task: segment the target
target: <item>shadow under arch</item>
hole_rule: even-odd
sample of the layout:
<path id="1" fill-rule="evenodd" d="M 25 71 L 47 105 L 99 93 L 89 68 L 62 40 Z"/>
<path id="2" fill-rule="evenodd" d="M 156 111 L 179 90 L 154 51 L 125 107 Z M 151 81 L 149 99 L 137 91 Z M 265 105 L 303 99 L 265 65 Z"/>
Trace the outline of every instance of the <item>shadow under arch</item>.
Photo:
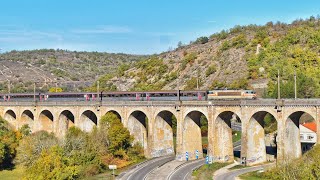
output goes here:
<path id="1" fill-rule="evenodd" d="M 130 133 L 134 138 L 134 143 L 138 143 L 139 144 L 143 147 L 144 151 L 144 154 L 147 155 L 148 145 L 148 119 L 145 113 L 141 111 L 137 110 L 135 111 L 134 111 L 130 114 L 128 119 L 128 123 L 127 127 Z"/>
<path id="2" fill-rule="evenodd" d="M 69 128 L 75 125 L 75 118 L 72 112 L 68 110 L 65 110 L 61 112 L 58 118 L 58 122 L 57 135 L 59 137 L 64 137 L 67 132 Z"/>
<path id="3" fill-rule="evenodd" d="M 79 122 L 79 128 L 84 131 L 86 132 L 90 132 L 93 128 L 95 126 L 97 126 L 97 122 L 98 120 L 96 115 L 93 111 L 89 110 L 87 110 L 83 112 L 80 117 Z"/>
<path id="4" fill-rule="evenodd" d="M 234 151 L 233 136 L 233 128 L 238 131 L 240 131 L 238 135 L 236 136 L 240 136 L 241 132 L 241 121 L 238 115 L 235 113 L 231 111 L 225 111 L 223 112 L 222 112 L 216 117 L 215 122 L 214 131 L 213 133 L 216 140 L 214 145 L 212 145 L 213 147 L 216 160 L 222 162 L 226 162 L 233 161 L 235 155 L 239 157 L 240 157 L 240 153 L 241 141 L 237 142 L 238 144 L 235 150 Z"/>
<path id="5" fill-rule="evenodd" d="M 208 124 L 208 119 L 202 112 L 198 111 L 190 111 L 184 118 L 184 122 L 182 132 L 183 135 L 182 140 L 182 146 L 183 152 L 182 150 L 182 155 L 183 157 L 185 152 L 188 152 L 189 160 L 197 159 L 196 158 L 197 154 L 199 158 L 203 158 L 203 152 L 207 150 L 202 146 L 204 145 L 202 141 L 203 133 L 202 133 L 205 127 L 206 129 Z M 206 125 L 203 129 L 201 129 L 202 125 L 201 120 L 205 121 Z M 207 137 L 207 133 L 203 136 Z"/>
<path id="6" fill-rule="evenodd" d="M 174 143 L 173 138 L 174 140 L 174 134 L 176 134 L 176 126 L 177 120 L 174 114 L 171 112 L 167 110 L 163 110 L 158 113 L 155 118 L 155 122 L 153 126 L 154 130 L 153 131 L 152 139 L 153 138 L 151 150 L 151 156 L 154 157 L 158 157 L 168 155 L 172 155 L 175 153 L 174 146 L 175 148 Z"/>
<path id="7" fill-rule="evenodd" d="M 297 158 L 301 157 L 303 153 L 311 149 L 312 147 L 316 142 L 316 132 L 313 132 L 312 127 L 316 126 L 317 128 L 317 123 L 314 118 L 308 113 L 304 111 L 296 111 L 288 116 L 285 123 L 284 146 L 284 151 L 285 159 L 291 160 Z M 318 131 L 317 130 L 315 127 L 315 131 Z"/>
<path id="8" fill-rule="evenodd" d="M 253 114 L 250 119 L 247 128 L 247 135 L 246 133 L 247 140 L 246 147 L 247 151 L 245 155 L 246 157 L 247 164 L 252 165 L 262 163 L 267 161 L 273 161 L 276 159 L 277 155 L 276 137 L 277 133 L 276 132 L 278 123 L 276 119 L 272 114 L 267 111 L 258 111 Z M 269 129 L 268 131 L 265 129 Z"/>
<path id="9" fill-rule="evenodd" d="M 37 130 L 44 130 L 48 132 L 53 132 L 54 128 L 54 118 L 52 113 L 48 110 L 44 110 L 40 113 L 39 118 L 39 129 Z"/>
<path id="10" fill-rule="evenodd" d="M 8 121 L 9 128 L 11 129 L 15 129 L 16 127 L 17 121 L 16 123 L 17 117 L 14 111 L 12 110 L 7 110 L 4 115 L 3 118 L 7 121 Z"/>
<path id="11" fill-rule="evenodd" d="M 21 115 L 21 122 L 19 123 L 19 127 L 17 128 L 19 128 L 26 124 L 29 125 L 30 128 L 33 132 L 34 117 L 34 113 L 33 115 L 32 111 L 28 110 L 24 110 Z"/>

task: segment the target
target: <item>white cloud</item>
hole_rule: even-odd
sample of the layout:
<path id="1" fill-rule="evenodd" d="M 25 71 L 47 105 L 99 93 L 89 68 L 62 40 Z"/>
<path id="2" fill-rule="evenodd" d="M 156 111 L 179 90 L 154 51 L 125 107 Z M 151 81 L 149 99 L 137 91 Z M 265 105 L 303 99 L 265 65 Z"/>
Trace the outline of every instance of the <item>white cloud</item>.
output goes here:
<path id="1" fill-rule="evenodd" d="M 3 29 L 1 30 L 0 31 L 0 42 L 11 43 L 25 42 L 28 41 L 33 42 L 36 40 L 42 40 L 59 41 L 63 41 L 63 36 L 57 33 L 45 32 L 41 31 L 37 31 L 21 29 L 9 30 L 11 29 Z"/>
<path id="2" fill-rule="evenodd" d="M 133 31 L 128 27 L 124 26 L 118 26 L 108 25 L 106 26 L 99 26 L 95 28 L 89 29 L 77 29 L 71 30 L 71 32 L 79 34 L 108 34 L 125 33 L 129 33 Z"/>

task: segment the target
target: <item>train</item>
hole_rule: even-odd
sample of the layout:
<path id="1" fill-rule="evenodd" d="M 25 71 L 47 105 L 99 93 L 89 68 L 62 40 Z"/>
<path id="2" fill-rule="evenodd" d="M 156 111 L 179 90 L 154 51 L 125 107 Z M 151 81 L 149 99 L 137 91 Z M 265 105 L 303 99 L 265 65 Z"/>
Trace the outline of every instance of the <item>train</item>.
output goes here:
<path id="1" fill-rule="evenodd" d="M 193 90 L 189 91 L 183 90 L 170 90 L 166 91 L 124 91 L 96 92 L 76 92 L 38 93 L 12 93 L 0 94 L 0 101 L 194 101 L 217 100 L 250 99 L 256 99 L 257 95 L 255 91 L 251 90 Z"/>

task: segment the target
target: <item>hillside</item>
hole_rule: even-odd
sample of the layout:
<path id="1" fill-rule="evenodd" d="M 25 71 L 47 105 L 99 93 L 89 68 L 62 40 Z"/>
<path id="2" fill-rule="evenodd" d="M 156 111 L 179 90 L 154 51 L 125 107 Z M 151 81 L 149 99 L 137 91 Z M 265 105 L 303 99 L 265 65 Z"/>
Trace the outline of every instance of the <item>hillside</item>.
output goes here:
<path id="1" fill-rule="evenodd" d="M 262 26 L 253 25 L 243 26 L 235 26 L 234 28 L 214 34 L 209 37 L 201 37 L 187 45 L 183 45 L 179 42 L 179 47 L 172 51 L 162 53 L 137 62 L 133 67 L 116 75 L 108 75 L 105 89 L 132 90 L 144 90 L 197 89 L 197 78 L 199 81 L 199 89 L 209 89 L 222 88 L 243 89 L 248 88 L 257 90 L 261 96 L 272 97 L 277 97 L 276 85 L 277 71 L 280 70 L 281 82 L 281 93 L 282 97 L 294 97 L 293 82 L 294 70 L 297 74 L 298 98 L 320 97 L 320 67 L 319 49 L 320 43 L 320 25 L 319 18 L 310 17 L 309 19 L 303 20 L 297 20 L 289 24 L 279 22 L 275 23 L 270 22 Z"/>
<path id="2" fill-rule="evenodd" d="M 100 76 L 107 73 L 111 74 L 115 73 L 120 65 L 125 64 L 129 67 L 134 62 L 145 56 L 130 55 L 124 54 L 101 53 L 95 52 L 79 52 L 63 50 L 43 49 L 42 50 L 22 51 L 13 51 L 6 53 L 0 54 L 0 92 L 8 92 L 8 82 L 10 81 L 10 86 L 11 92 L 33 92 L 33 83 L 36 82 L 37 90 L 42 91 L 48 91 L 48 88 L 57 86 L 62 88 L 66 91 L 82 91 L 93 83 Z"/>
<path id="3" fill-rule="evenodd" d="M 116 90 L 164 90 L 177 89 L 192 90 L 197 89 L 197 83 L 200 89 L 215 89 L 219 88 L 244 89 L 255 89 L 262 97 L 277 97 L 276 84 L 278 69 L 281 77 L 281 97 L 287 98 L 294 97 L 294 71 L 297 75 L 298 98 L 320 97 L 320 23 L 319 18 L 311 17 L 305 20 L 296 20 L 290 24 L 270 22 L 261 26 L 255 25 L 239 26 L 213 34 L 209 37 L 201 37 L 187 45 L 179 43 L 177 49 L 156 55 L 144 56 L 90 52 L 79 52 L 59 50 L 12 51 L 8 53 L 0 54 L 0 92 L 8 92 L 8 82 L 10 81 L 11 92 L 33 92 L 33 81 L 37 81 L 37 90 L 46 91 L 51 87 L 57 86 L 62 87 L 64 91 L 96 91 L 97 79 L 100 83 L 100 89 L 105 91 Z"/>

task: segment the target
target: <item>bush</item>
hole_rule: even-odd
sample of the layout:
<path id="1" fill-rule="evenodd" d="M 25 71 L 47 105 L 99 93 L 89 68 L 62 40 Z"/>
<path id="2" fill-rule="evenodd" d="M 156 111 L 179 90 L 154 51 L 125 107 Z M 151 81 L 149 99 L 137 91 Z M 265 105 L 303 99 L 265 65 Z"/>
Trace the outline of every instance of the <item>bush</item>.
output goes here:
<path id="1" fill-rule="evenodd" d="M 195 43 L 200 44 L 204 44 L 208 42 L 209 41 L 208 37 L 204 36 L 200 37 L 195 41 Z"/>
<path id="2" fill-rule="evenodd" d="M 248 43 L 246 37 L 246 35 L 245 34 L 241 34 L 237 36 L 233 39 L 232 40 L 232 47 L 239 48 L 245 47 Z"/>
<path id="3" fill-rule="evenodd" d="M 206 77 L 207 77 L 216 72 L 216 66 L 213 64 L 211 65 L 207 68 L 206 73 L 205 71 Z"/>
<path id="4" fill-rule="evenodd" d="M 22 139 L 17 148 L 17 156 L 15 160 L 16 163 L 28 167 L 32 166 L 39 157 L 41 154 L 43 150 L 47 150 L 54 146 L 58 145 L 58 140 L 54 135 L 53 133 L 49 133 L 45 131 L 40 131 L 33 134 Z"/>

